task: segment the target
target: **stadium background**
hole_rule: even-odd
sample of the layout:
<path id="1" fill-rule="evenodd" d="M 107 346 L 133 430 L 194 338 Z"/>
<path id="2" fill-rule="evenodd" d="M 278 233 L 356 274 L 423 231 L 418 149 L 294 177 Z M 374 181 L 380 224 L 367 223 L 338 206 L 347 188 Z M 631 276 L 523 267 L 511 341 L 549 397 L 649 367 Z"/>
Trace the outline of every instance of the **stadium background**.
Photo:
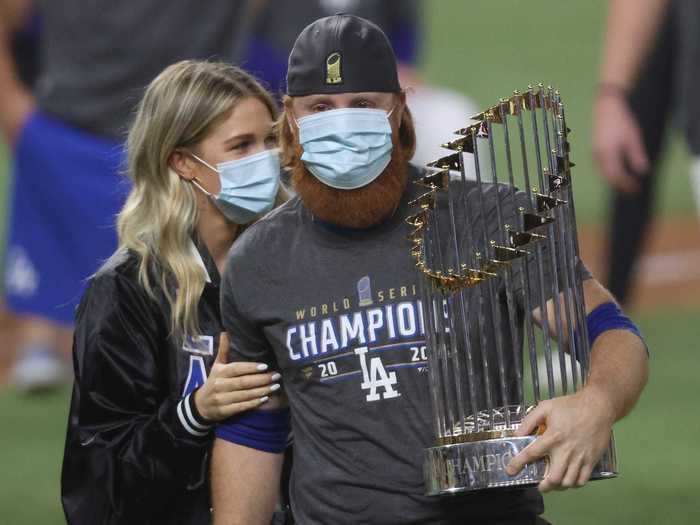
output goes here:
<path id="1" fill-rule="evenodd" d="M 645 335 L 652 353 L 650 382 L 635 412 L 615 427 L 621 472 L 617 480 L 591 484 L 582 489 L 547 495 L 545 516 L 555 524 L 681 524 L 700 523 L 700 505 L 697 494 L 700 453 L 696 439 L 700 426 L 697 419 L 700 301 L 700 236 L 687 177 L 687 157 L 678 137 L 674 137 L 665 160 L 658 222 L 641 268 L 641 286 L 635 297 L 633 314 Z M 606 189 L 593 168 L 590 150 L 591 116 L 606 4 L 604 0 L 562 2 L 555 0 L 425 0 L 425 43 L 421 66 L 427 80 L 464 92 L 482 106 L 492 105 L 501 96 L 508 96 L 511 89 L 523 89 L 530 83 L 541 81 L 558 86 L 566 106 L 571 136 L 577 210 L 586 257 L 594 271 L 600 267 L 602 231 L 606 220 Z M 68 389 L 43 397 L 21 398 L 0 383 L 0 523 L 11 525 L 64 523 L 59 500 L 59 477 L 69 395 Z M 0 202 L 4 203 L 9 185 L 7 152 L 0 146 Z M 0 228 L 4 232 L 4 204 Z"/>

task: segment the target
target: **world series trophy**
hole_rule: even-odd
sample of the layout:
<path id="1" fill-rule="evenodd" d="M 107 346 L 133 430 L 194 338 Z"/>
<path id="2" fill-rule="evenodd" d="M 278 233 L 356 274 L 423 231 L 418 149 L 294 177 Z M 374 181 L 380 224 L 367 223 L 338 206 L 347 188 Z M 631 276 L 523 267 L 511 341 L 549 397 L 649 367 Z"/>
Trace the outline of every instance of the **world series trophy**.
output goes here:
<path id="1" fill-rule="evenodd" d="M 453 153 L 428 164 L 427 171 L 417 183 L 428 190 L 411 203 L 418 211 L 406 220 L 413 227 L 411 252 L 422 275 L 421 289 L 428 350 L 428 365 L 436 444 L 425 451 L 426 494 L 436 495 L 493 488 L 539 484 L 547 472 L 547 458 L 529 464 L 513 477 L 505 472 L 509 460 L 537 438 L 537 434 L 518 438 L 514 434 L 527 412 L 543 400 L 579 391 L 588 379 L 590 358 L 572 187 L 568 134 L 560 93 L 541 85 L 510 97 L 472 118 L 472 124 L 455 132 L 459 137 L 442 146 Z M 613 436 L 610 445 L 590 476 L 594 480 L 617 476 Z M 467 177 L 467 164 L 473 163 L 473 177 Z"/>

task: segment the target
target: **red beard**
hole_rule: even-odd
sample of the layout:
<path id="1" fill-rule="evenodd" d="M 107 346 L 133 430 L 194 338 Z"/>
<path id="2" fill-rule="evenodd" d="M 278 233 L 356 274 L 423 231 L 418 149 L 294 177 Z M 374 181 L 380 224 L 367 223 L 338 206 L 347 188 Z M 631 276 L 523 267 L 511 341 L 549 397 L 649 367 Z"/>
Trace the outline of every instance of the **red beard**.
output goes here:
<path id="1" fill-rule="evenodd" d="M 341 190 L 327 186 L 310 173 L 300 159 L 302 152 L 301 146 L 296 140 L 293 146 L 295 154 L 291 167 L 293 187 L 311 213 L 323 221 L 343 227 L 362 229 L 377 225 L 392 215 L 398 207 L 407 183 L 408 172 L 406 159 L 401 146 L 395 142 L 390 162 L 383 172 L 371 183 L 361 188 L 350 190 Z"/>

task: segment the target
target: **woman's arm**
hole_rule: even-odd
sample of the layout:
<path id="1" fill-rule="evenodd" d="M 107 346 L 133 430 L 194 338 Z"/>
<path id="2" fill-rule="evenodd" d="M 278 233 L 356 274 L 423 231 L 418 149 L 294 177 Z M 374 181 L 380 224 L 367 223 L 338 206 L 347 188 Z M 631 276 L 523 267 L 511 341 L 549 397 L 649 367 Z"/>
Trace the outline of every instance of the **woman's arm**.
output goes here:
<path id="1" fill-rule="evenodd" d="M 227 398 L 217 405 L 218 394 L 212 384 L 228 381 L 240 382 L 240 364 L 219 365 L 224 374 L 210 374 L 206 384 L 182 400 L 180 384 L 174 384 L 176 356 L 167 356 L 172 350 L 167 344 L 168 324 L 159 307 L 139 286 L 124 277 L 117 275 L 96 279 L 79 309 L 74 346 L 74 363 L 79 403 L 71 417 L 80 441 L 71 446 L 86 448 L 108 477 L 105 489 L 116 514 L 123 517 L 138 515 L 140 520 L 151 511 L 161 508 L 205 474 L 203 461 L 213 436 L 212 423 L 199 415 L 200 410 L 217 419 L 262 403 L 259 393 L 254 391 L 253 402 L 245 397 Z M 256 374 L 257 383 L 269 383 L 271 374 Z M 66 448 L 64 463 L 70 462 L 71 445 Z M 206 402 L 197 407 L 194 401 L 198 397 Z"/>
<path id="2" fill-rule="evenodd" d="M 96 276 L 78 311 L 74 344 L 74 361 L 76 388 L 79 399 L 71 414 L 71 422 L 76 439 L 66 447 L 64 470 L 70 466 L 72 452 L 77 456 L 88 454 L 96 472 L 106 472 L 105 487 L 112 510 L 118 516 L 144 515 L 166 503 L 168 496 L 185 489 L 193 473 L 200 471 L 212 433 L 209 425 L 193 416 L 190 405 L 188 413 L 189 395 L 184 401 L 169 385 L 168 371 L 173 369 L 175 355 L 167 367 L 166 325 L 155 304 L 138 285 L 119 275 Z M 97 481 L 85 479 L 87 485 Z"/>

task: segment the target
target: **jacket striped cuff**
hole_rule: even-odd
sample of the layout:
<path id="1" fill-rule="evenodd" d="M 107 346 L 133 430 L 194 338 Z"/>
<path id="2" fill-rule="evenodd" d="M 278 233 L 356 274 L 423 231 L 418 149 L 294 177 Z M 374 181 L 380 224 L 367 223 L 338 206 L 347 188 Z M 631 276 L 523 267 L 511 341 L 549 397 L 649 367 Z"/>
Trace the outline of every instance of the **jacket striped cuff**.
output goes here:
<path id="1" fill-rule="evenodd" d="M 190 434 L 194 436 L 201 437 L 207 436 L 213 428 L 213 424 L 208 423 L 198 412 L 194 404 L 193 391 L 177 403 L 177 412 L 178 418 L 184 429 Z"/>

